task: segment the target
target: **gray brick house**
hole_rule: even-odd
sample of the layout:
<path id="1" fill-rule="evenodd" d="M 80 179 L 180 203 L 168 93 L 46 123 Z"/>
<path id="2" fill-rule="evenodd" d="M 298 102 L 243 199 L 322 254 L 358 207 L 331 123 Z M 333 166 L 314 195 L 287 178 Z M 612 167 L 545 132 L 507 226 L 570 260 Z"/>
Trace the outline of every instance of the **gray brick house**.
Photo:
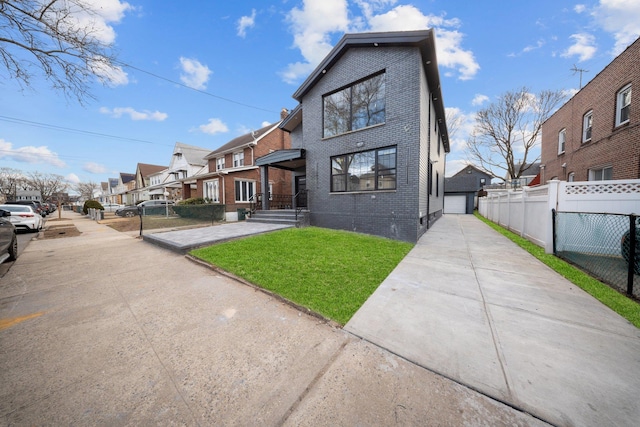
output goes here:
<path id="1" fill-rule="evenodd" d="M 291 134 L 291 149 L 274 152 L 257 159 L 256 164 L 261 167 L 262 183 L 267 182 L 270 168 L 284 168 L 293 171 L 294 206 L 307 208 L 311 225 L 367 233 L 414 243 L 443 212 L 445 159 L 449 143 L 437 63 L 433 30 L 418 31 L 346 34 L 292 96 L 300 103 L 279 126 Z M 269 209 L 268 198 L 264 198 L 263 209 Z"/>

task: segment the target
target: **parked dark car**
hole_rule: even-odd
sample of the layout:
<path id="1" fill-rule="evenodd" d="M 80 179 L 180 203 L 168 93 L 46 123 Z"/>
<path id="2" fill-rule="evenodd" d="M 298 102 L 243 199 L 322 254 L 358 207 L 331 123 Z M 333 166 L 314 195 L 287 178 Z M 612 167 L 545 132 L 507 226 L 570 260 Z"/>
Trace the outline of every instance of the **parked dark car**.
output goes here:
<path id="1" fill-rule="evenodd" d="M 131 217 L 139 215 L 139 211 L 143 214 L 152 214 L 159 215 L 165 212 L 162 210 L 165 209 L 167 205 L 172 206 L 174 203 L 174 201 L 168 200 L 148 200 L 142 202 L 137 205 L 130 206 L 126 206 L 115 211 L 115 215 L 126 217 Z"/>
<path id="2" fill-rule="evenodd" d="M 640 219 L 636 221 L 635 238 L 635 244 L 634 267 L 634 274 L 640 274 Z M 621 243 L 621 249 L 622 255 L 627 263 L 631 262 L 630 261 L 630 253 L 631 245 L 630 241 L 631 233 L 632 232 L 628 231 L 622 236 Z"/>
<path id="3" fill-rule="evenodd" d="M 20 200 L 16 201 L 7 202 L 4 204 L 15 204 L 28 205 L 33 207 L 34 211 L 41 215 L 43 217 L 47 216 L 47 212 L 39 201 L 29 200 Z"/>
<path id="4" fill-rule="evenodd" d="M 12 261 L 16 260 L 18 253 L 18 248 L 16 230 L 13 224 L 8 220 L 12 213 L 0 209 L 0 263 L 7 261 L 7 260 Z"/>

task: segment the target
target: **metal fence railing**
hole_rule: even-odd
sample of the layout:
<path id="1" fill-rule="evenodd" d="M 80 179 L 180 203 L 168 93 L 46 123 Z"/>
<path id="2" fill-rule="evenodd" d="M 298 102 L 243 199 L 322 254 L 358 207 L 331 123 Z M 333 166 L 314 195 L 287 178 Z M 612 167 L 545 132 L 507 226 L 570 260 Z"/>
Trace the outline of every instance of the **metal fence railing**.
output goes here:
<path id="1" fill-rule="evenodd" d="M 215 204 L 181 205 L 175 205 L 142 208 L 138 210 L 138 215 L 140 219 L 140 234 L 142 235 L 144 230 L 173 229 L 188 228 L 213 225 L 217 222 L 223 221 L 225 216 L 225 205 Z"/>
<path id="2" fill-rule="evenodd" d="M 572 263 L 613 288 L 630 296 L 640 299 L 640 217 L 636 215 L 608 214 L 602 213 L 558 212 L 554 211 L 554 247 L 554 254 Z"/>

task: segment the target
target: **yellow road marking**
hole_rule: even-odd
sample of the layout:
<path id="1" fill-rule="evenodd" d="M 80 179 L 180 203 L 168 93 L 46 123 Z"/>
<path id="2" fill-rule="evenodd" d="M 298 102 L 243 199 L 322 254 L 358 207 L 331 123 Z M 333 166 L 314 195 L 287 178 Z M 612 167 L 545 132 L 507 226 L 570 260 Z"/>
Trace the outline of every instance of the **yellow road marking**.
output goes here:
<path id="1" fill-rule="evenodd" d="M 39 312 L 28 315 L 12 318 L 0 319 L 0 330 L 4 330 L 17 324 L 30 319 L 36 318 L 44 314 L 46 312 Z"/>

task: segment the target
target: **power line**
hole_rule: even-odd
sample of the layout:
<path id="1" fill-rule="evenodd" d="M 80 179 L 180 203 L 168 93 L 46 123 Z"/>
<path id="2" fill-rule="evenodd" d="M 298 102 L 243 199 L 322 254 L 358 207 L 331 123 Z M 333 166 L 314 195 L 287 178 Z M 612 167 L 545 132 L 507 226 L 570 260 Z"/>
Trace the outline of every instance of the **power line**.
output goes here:
<path id="1" fill-rule="evenodd" d="M 149 144 L 158 145 L 172 146 L 172 144 L 166 144 L 145 140 L 120 136 L 107 134 L 91 131 L 60 126 L 56 125 L 22 119 L 0 115 L 0 120 L 12 123 L 48 129 L 66 132 L 82 134 L 96 136 L 105 138 Z"/>
<path id="2" fill-rule="evenodd" d="M 275 111 L 255 106 L 223 97 L 216 95 L 206 91 L 194 88 L 185 84 L 159 75 L 124 62 L 116 60 L 114 63 L 149 75 L 158 79 L 166 81 L 171 83 L 194 91 L 217 99 L 245 107 L 271 113 Z"/>

